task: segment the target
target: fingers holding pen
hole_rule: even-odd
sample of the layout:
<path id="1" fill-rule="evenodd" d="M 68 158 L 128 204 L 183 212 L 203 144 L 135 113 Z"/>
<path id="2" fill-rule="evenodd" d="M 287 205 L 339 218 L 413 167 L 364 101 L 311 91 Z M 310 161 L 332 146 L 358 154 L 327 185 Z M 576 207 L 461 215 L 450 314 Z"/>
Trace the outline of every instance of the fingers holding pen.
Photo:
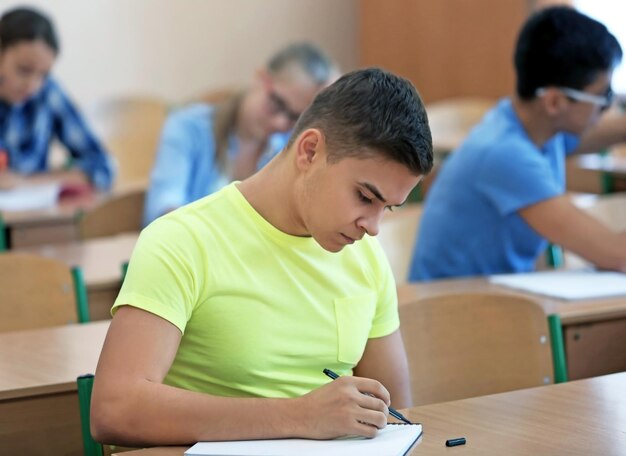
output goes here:
<path id="1" fill-rule="evenodd" d="M 380 383 L 375 380 L 346 376 L 329 383 L 300 398 L 305 403 L 304 408 L 312 426 L 308 427 L 307 432 L 310 438 L 331 438 L 348 435 L 357 435 L 367 437 L 374 437 L 379 429 L 385 428 L 387 422 L 389 393 Z"/>

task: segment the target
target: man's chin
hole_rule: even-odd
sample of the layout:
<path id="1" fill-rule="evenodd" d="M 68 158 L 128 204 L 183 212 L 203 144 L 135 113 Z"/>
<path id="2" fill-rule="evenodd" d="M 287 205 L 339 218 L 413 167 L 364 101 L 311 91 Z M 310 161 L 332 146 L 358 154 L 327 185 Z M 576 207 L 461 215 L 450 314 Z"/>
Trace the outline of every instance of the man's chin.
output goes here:
<path id="1" fill-rule="evenodd" d="M 335 242 L 321 242 L 317 239 L 314 238 L 319 245 L 325 250 L 332 253 L 336 253 L 341 251 L 345 246 L 346 245 Z"/>

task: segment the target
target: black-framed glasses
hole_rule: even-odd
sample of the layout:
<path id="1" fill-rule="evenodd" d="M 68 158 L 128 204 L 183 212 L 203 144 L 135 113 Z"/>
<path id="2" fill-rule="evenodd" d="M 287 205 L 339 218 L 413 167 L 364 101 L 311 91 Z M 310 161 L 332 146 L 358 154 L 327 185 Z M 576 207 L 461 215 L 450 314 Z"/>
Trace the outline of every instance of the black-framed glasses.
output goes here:
<path id="1" fill-rule="evenodd" d="M 614 94 L 610 87 L 604 95 L 597 95 L 567 87 L 556 86 L 556 88 L 569 98 L 575 101 L 589 103 L 598 107 L 602 110 L 608 109 L 613 103 Z M 545 94 L 547 89 L 542 87 L 536 90 L 536 95 L 541 96 Z"/>
<path id="2" fill-rule="evenodd" d="M 290 122 L 294 123 L 300 118 L 300 113 L 295 112 L 290 109 L 287 104 L 285 100 L 273 90 L 270 90 L 268 94 L 270 101 L 272 105 L 272 111 L 275 113 L 279 113 L 283 114 L 287 117 Z"/>

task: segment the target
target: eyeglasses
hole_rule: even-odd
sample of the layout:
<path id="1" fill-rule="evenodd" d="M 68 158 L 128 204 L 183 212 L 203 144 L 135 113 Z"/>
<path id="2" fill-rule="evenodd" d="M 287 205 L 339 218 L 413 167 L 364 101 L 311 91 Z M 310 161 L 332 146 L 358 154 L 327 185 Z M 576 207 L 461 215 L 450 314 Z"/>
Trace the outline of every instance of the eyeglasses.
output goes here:
<path id="1" fill-rule="evenodd" d="M 291 123 L 295 123 L 300 117 L 300 113 L 295 112 L 290 109 L 287 104 L 285 100 L 273 90 L 269 90 L 268 95 L 269 99 L 272 105 L 272 112 L 282 114 L 286 116 Z"/>
<path id="2" fill-rule="evenodd" d="M 610 107 L 613 101 L 613 91 L 609 88 L 605 95 L 597 95 L 566 87 L 560 87 L 555 87 L 572 100 L 576 101 L 589 103 L 599 107 L 604 110 Z M 548 88 L 539 88 L 535 91 L 537 96 L 543 96 L 546 92 Z"/>

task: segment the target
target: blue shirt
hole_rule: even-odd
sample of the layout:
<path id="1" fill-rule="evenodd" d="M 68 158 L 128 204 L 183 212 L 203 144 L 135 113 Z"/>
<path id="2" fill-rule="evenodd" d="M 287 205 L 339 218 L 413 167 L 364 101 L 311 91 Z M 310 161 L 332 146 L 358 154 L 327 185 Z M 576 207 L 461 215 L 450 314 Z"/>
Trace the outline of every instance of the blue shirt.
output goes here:
<path id="1" fill-rule="evenodd" d="M 427 196 L 409 275 L 411 281 L 451 277 L 483 275 L 531 271 L 539 254 L 547 247 L 547 241 L 531 228 L 517 212 L 523 208 L 563 194 L 565 185 L 565 156 L 577 146 L 578 139 L 571 134 L 557 133 L 539 149 L 528 137 L 514 110 L 510 99 L 503 99 L 493 108 L 471 132 L 465 141 L 444 164 Z"/>
<path id="2" fill-rule="evenodd" d="M 10 169 L 18 173 L 28 175 L 49 170 L 48 157 L 50 144 L 55 137 L 67 148 L 73 158 L 72 163 L 78 167 L 87 175 L 94 186 L 101 190 L 110 189 L 114 175 L 114 167 L 112 161 L 100 143 L 91 132 L 74 105 L 53 78 L 48 78 L 39 91 L 25 102 L 12 105 L 0 101 L 0 149 L 4 149 L 8 155 Z"/>
<path id="3" fill-rule="evenodd" d="M 144 216 L 144 224 L 146 225 L 167 211 L 195 201 L 220 189 L 231 180 L 226 171 L 222 170 L 216 160 L 216 146 L 213 128 L 214 107 L 207 104 L 194 104 L 176 111 L 169 116 L 165 123 L 162 133 L 145 205 Z M 258 162 L 257 169 L 261 168 L 275 155 L 284 148 L 288 140 L 288 134 L 275 134 L 270 137 L 267 149 Z M 236 137 L 231 136 L 227 154 L 230 161 L 234 158 L 238 150 Z"/>

